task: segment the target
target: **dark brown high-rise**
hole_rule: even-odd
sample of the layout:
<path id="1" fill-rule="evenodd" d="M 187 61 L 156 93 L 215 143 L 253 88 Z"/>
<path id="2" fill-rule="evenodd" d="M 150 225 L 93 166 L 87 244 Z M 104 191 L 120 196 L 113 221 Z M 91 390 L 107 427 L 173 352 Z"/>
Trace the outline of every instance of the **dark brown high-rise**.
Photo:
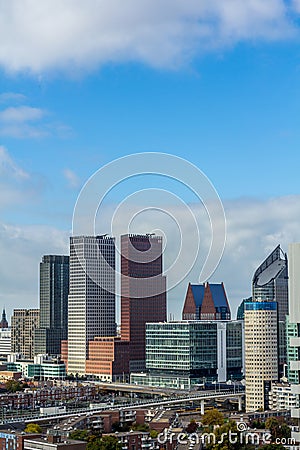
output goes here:
<path id="1" fill-rule="evenodd" d="M 130 341 L 130 371 L 139 371 L 145 369 L 145 323 L 152 322 L 166 321 L 167 316 L 166 305 L 166 279 L 162 274 L 163 267 L 162 254 L 162 237 L 153 235 L 134 235 L 130 234 L 121 236 L 121 336 L 122 340 Z"/>

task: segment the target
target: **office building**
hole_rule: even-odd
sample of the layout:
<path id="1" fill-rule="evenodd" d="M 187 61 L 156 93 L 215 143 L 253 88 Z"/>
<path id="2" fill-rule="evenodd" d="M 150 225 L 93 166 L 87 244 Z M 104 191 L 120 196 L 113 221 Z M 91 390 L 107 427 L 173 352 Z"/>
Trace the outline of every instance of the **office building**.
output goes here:
<path id="1" fill-rule="evenodd" d="M 229 380 L 240 380 L 243 376 L 243 321 L 193 321 L 185 321 L 158 323 L 147 323 L 146 328 L 146 366 L 147 372 L 131 374 L 131 382 L 140 384 L 181 389 L 189 389 L 196 385 L 202 385 L 206 382 L 225 382 Z"/>
<path id="2" fill-rule="evenodd" d="M 136 235 L 131 234 L 121 236 L 121 339 L 130 342 L 130 371 L 139 371 L 145 369 L 145 338 L 146 322 L 154 322 L 165 321 L 167 316 L 166 305 L 166 279 L 163 275 L 162 237 L 148 234 L 146 235 Z"/>
<path id="3" fill-rule="evenodd" d="M 39 325 L 39 309 L 14 309 L 11 322 L 11 352 L 21 354 L 25 358 L 33 359 L 34 353 L 34 334 L 36 329 Z"/>
<path id="4" fill-rule="evenodd" d="M 70 238 L 70 279 L 68 303 L 68 341 L 67 345 L 68 353 L 68 372 L 81 375 L 85 373 L 86 360 L 88 356 L 88 344 L 96 337 L 106 337 L 115 336 L 116 332 L 115 313 L 115 239 L 102 234 L 102 236 L 79 236 Z"/>
<path id="5" fill-rule="evenodd" d="M 42 258 L 40 265 L 40 314 L 39 327 L 35 330 L 34 354 L 40 354 L 59 355 L 61 352 L 61 341 L 67 339 L 68 316 L 69 271 L 69 257 L 58 255 L 47 255 Z"/>
<path id="6" fill-rule="evenodd" d="M 287 378 L 289 383 L 293 384 L 297 384 L 300 382 L 299 375 L 297 370 L 291 370 L 291 362 L 298 360 L 298 348 L 290 344 L 292 338 L 298 337 L 298 324 L 289 322 L 291 317 L 287 316 L 286 323 L 287 348 L 287 361 L 286 372 Z"/>
<path id="7" fill-rule="evenodd" d="M 289 345 L 297 350 L 296 359 L 290 361 L 290 370 L 293 372 L 297 372 L 298 376 L 298 381 L 294 384 L 291 385 L 292 391 L 293 394 L 297 395 L 299 403 L 300 393 L 300 350 L 300 277 L 300 243 L 291 243 L 288 248 L 289 264 L 289 323 L 297 325 L 297 336 L 290 338 Z M 292 438 L 296 439 L 297 442 L 300 442 L 300 408 L 298 402 L 298 407 L 291 410 L 291 417 L 298 420 L 298 431 L 292 433 Z"/>
<path id="8" fill-rule="evenodd" d="M 248 412 L 268 409 L 269 392 L 272 382 L 278 381 L 278 356 L 277 333 L 277 302 L 261 301 L 253 302 L 245 302 L 245 352 L 246 412 Z"/>
<path id="9" fill-rule="evenodd" d="M 245 338 L 246 399 L 246 411 L 268 410 L 269 396 L 272 382 L 276 382 L 283 373 L 287 360 L 286 347 L 286 316 L 288 312 L 288 290 L 287 257 L 282 251 L 278 245 L 255 271 L 252 282 L 252 300 L 244 302 Z"/>
<path id="10" fill-rule="evenodd" d="M 207 283 L 201 284 L 191 284 L 189 283 L 183 309 L 182 316 L 182 320 L 231 320 L 231 315 L 230 308 L 223 283 L 217 284 Z"/>
<path id="11" fill-rule="evenodd" d="M 102 381 L 110 381 L 124 382 L 128 380 L 129 366 L 129 348 L 130 344 L 129 341 L 121 340 L 120 337 L 95 337 L 95 339 L 89 342 L 88 357 L 86 364 L 86 374 L 96 377 Z"/>
<path id="12" fill-rule="evenodd" d="M 33 358 L 35 359 L 25 359 L 21 358 L 18 354 L 8 354 L 7 370 L 17 372 L 21 372 L 22 376 L 28 379 L 44 381 L 47 380 L 64 380 L 66 376 L 66 368 L 64 362 L 57 358 L 53 358 L 46 355 L 38 355 Z"/>
<path id="13" fill-rule="evenodd" d="M 278 324 L 277 328 L 278 336 L 278 354 L 279 376 L 283 376 L 283 366 L 287 363 L 286 344 L 286 317 L 289 313 L 288 308 L 288 263 L 287 256 L 278 245 L 258 268 L 254 275 L 252 285 L 253 301 L 273 301 L 277 303 L 277 316 Z"/>
<path id="14" fill-rule="evenodd" d="M 272 387 L 269 393 L 269 410 L 280 411 L 291 410 L 299 405 L 298 397 L 292 391 L 291 385 L 288 383 L 278 383 L 274 382 L 276 383 L 272 383 Z"/>
<path id="15" fill-rule="evenodd" d="M 0 355 L 3 356 L 7 356 L 11 351 L 11 329 L 9 328 L 3 328 L 5 329 L 0 329 Z"/>

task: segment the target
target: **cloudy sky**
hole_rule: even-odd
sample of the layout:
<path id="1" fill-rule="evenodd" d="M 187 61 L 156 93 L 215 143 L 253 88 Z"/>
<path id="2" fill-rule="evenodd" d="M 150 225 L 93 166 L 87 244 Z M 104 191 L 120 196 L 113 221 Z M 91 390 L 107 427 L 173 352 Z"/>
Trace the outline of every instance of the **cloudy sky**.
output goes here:
<path id="1" fill-rule="evenodd" d="M 300 0 L 262 0 L 130 0 L 126 1 L 80 0 L 11 0 L 0 3 L 0 307 L 6 305 L 9 315 L 14 307 L 38 307 L 38 284 L 39 262 L 42 255 L 67 253 L 75 204 L 82 187 L 99 169 L 100 184 L 94 194 L 101 192 L 101 168 L 118 158 L 142 152 L 165 153 L 183 158 L 201 170 L 215 188 L 224 206 L 227 226 L 226 246 L 219 265 L 209 280 L 224 283 L 234 312 L 241 299 L 250 295 L 252 274 L 258 265 L 278 243 L 286 252 L 289 241 L 300 241 Z M 170 287 L 182 280 L 180 284 L 169 292 L 169 312 L 179 319 L 187 282 L 198 282 L 211 237 L 208 217 L 193 191 L 196 179 L 167 178 L 173 164 L 158 164 L 150 176 L 145 166 L 140 175 L 125 180 L 122 168 L 110 173 L 121 181 L 107 193 L 103 206 L 95 212 L 97 232 L 117 234 L 127 232 L 163 232 L 166 243 L 165 268 L 171 267 L 180 252 L 184 251 L 182 267 L 175 265 L 169 281 Z M 179 248 L 184 235 L 184 250 Z"/>

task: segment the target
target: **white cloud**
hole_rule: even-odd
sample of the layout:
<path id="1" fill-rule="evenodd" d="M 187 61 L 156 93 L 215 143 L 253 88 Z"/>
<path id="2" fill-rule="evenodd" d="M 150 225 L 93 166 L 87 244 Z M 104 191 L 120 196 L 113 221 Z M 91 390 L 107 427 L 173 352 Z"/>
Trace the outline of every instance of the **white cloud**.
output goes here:
<path id="1" fill-rule="evenodd" d="M 0 121 L 6 122 L 23 123 L 21 122 L 35 121 L 40 119 L 46 114 L 42 109 L 25 106 L 20 106 L 18 107 L 9 107 L 1 111 L 0 112 Z"/>
<path id="2" fill-rule="evenodd" d="M 40 108 L 23 105 L 18 106 L 10 106 L 0 111 L 0 136 L 7 136 L 17 138 L 40 138 L 55 135 L 62 138 L 70 137 L 72 131 L 70 128 L 61 123 L 56 123 L 45 119 L 50 114 L 45 110 Z M 3 94 L 4 101 L 8 102 L 9 100 L 13 102 L 18 94 L 7 93 L 9 94 Z"/>
<path id="3" fill-rule="evenodd" d="M 26 101 L 26 96 L 20 93 L 10 92 L 5 92 L 1 94 L 0 95 L 0 103 L 13 102 L 24 102 L 25 99 Z"/>
<path id="4" fill-rule="evenodd" d="M 4 178 L 13 176 L 12 177 L 20 180 L 21 179 L 28 179 L 30 175 L 26 172 L 20 167 L 19 167 L 9 154 L 6 149 L 2 146 L 0 146 L 0 170 L 1 178 L 6 177 Z"/>
<path id="5" fill-rule="evenodd" d="M 40 180 L 30 174 L 26 171 L 14 160 L 3 146 L 0 146 L 0 210 L 12 209 L 16 207 L 23 206 L 28 202 L 40 194 L 41 190 L 41 185 Z"/>
<path id="6" fill-rule="evenodd" d="M 117 61 L 139 61 L 155 67 L 174 67 L 190 59 L 196 54 L 213 49 L 226 47 L 242 41 L 287 39 L 299 32 L 292 14 L 292 10 L 284 0 L 222 0 L 133 0 L 109 2 L 105 0 L 45 0 L 41 3 L 34 0 L 11 0 L 0 4 L 0 64 L 8 71 L 14 72 L 25 70 L 40 74 L 49 69 L 62 69 L 72 72 L 74 67 L 86 69 L 101 64 Z"/>
<path id="7" fill-rule="evenodd" d="M 80 186 L 80 180 L 76 173 L 70 169 L 69 170 L 68 168 L 63 171 L 64 176 L 68 182 L 70 188 L 76 188 Z"/>

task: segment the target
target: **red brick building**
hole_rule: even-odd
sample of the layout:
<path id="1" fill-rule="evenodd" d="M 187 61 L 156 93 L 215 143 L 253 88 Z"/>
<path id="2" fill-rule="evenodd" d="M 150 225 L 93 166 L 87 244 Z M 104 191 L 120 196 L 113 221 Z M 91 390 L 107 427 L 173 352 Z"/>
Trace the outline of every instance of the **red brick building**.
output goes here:
<path id="1" fill-rule="evenodd" d="M 189 283 L 186 296 L 182 314 L 182 320 L 231 320 L 231 312 L 227 297 L 223 283 L 217 284 L 211 284 L 207 282 L 207 283 L 195 285 Z"/>

